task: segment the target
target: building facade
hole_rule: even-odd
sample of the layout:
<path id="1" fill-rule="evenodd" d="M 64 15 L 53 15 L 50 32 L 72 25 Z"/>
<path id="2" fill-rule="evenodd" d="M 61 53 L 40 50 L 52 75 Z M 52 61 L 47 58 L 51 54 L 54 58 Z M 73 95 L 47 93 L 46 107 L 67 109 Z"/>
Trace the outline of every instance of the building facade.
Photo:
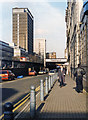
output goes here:
<path id="1" fill-rule="evenodd" d="M 13 47 L 9 46 L 9 44 L 0 40 L 0 66 L 1 68 L 6 67 L 10 65 L 11 65 L 12 58 L 14 55 L 14 51 Z"/>
<path id="2" fill-rule="evenodd" d="M 85 86 L 87 87 L 87 91 L 88 89 L 88 0 L 86 3 L 85 1 L 81 12 L 80 19 L 80 24 L 81 22 L 80 27 L 80 60 L 81 66 L 85 69 L 86 73 L 85 77 L 84 78 L 86 82 Z"/>
<path id="3" fill-rule="evenodd" d="M 28 56 L 28 52 L 27 52 L 22 48 L 21 47 L 19 48 L 16 46 L 14 46 L 14 57 L 18 57 L 16 56 L 23 57 L 27 57 Z"/>
<path id="4" fill-rule="evenodd" d="M 41 38 L 39 39 L 35 39 L 34 48 L 34 52 L 40 56 L 44 63 L 44 68 L 46 65 L 46 39 L 45 38 Z"/>
<path id="5" fill-rule="evenodd" d="M 13 41 L 15 44 L 16 45 L 19 47 L 19 46 L 24 49 L 30 54 L 31 53 L 33 53 L 33 19 L 34 19 L 31 13 L 28 9 L 29 8 L 13 8 L 12 12 L 13 16 Z"/>
<path id="6" fill-rule="evenodd" d="M 69 73 L 72 77 L 72 73 L 74 73 L 76 67 L 77 69 L 79 62 L 79 46 L 80 30 L 80 15 L 83 4 L 83 2 L 84 1 L 80 0 L 81 1 L 75 0 L 75 3 L 74 0 L 70 0 L 72 1 L 70 3 L 69 0 L 68 0 L 67 4 L 66 15 L 65 19 L 66 23 L 66 29 L 67 43 L 66 42 L 67 46 L 66 45 L 67 50 L 68 58 L 67 56 L 69 64 L 68 71 Z"/>
<path id="7" fill-rule="evenodd" d="M 51 53 L 46 53 L 46 58 L 49 59 L 56 59 L 56 52 L 49 52 Z"/>
<path id="8" fill-rule="evenodd" d="M 65 54 L 64 56 L 67 60 L 68 56 L 67 53 L 67 49 L 66 47 L 65 51 L 64 55 Z"/>

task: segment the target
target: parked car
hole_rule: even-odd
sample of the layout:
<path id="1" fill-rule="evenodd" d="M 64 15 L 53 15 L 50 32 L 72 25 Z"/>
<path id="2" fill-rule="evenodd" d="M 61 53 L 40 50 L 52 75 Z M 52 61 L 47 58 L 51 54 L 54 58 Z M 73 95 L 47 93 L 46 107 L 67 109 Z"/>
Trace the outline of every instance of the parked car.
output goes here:
<path id="1" fill-rule="evenodd" d="M 37 73 L 42 75 L 43 74 L 44 74 L 43 70 L 42 70 Z"/>
<path id="2" fill-rule="evenodd" d="M 11 80 L 15 79 L 15 74 L 11 72 L 13 71 L 10 70 L 0 70 L 0 76 L 2 80 Z"/>
<path id="3" fill-rule="evenodd" d="M 51 75 L 55 74 L 55 70 L 50 70 L 49 73 L 49 75 Z"/>
<path id="4" fill-rule="evenodd" d="M 34 70 L 30 70 L 32 71 L 29 71 L 29 75 L 32 76 L 38 75 L 36 74 L 38 73 Z"/>

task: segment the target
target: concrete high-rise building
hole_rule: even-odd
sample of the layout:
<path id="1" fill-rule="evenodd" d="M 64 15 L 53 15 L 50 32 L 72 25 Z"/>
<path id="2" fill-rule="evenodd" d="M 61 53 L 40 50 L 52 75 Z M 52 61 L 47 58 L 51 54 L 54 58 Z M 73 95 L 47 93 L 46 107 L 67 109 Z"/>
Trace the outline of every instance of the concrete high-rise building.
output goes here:
<path id="1" fill-rule="evenodd" d="M 83 0 L 74 0 L 76 1 L 72 0 L 71 1 L 69 0 L 67 2 L 66 16 L 65 19 L 66 23 L 66 27 L 67 31 L 66 29 L 67 43 L 65 44 L 67 44 L 66 48 L 67 48 L 68 59 L 69 65 L 69 70 L 68 70 L 71 74 L 71 76 L 74 71 L 76 67 L 77 69 L 79 62 L 79 44 L 80 30 L 80 26 L 79 28 L 80 24 L 80 15 L 83 4 Z"/>
<path id="2" fill-rule="evenodd" d="M 33 53 L 33 17 L 31 13 L 28 9 L 29 8 L 13 8 L 12 12 L 13 16 L 13 41 L 15 44 L 16 45 L 19 47 L 20 45 L 20 47 L 25 49 L 29 54 L 32 53 Z"/>
<path id="3" fill-rule="evenodd" d="M 46 39 L 45 38 L 41 38 L 39 39 L 35 39 L 34 46 L 34 52 L 38 54 L 40 56 L 44 63 L 44 68 L 46 65 Z"/>

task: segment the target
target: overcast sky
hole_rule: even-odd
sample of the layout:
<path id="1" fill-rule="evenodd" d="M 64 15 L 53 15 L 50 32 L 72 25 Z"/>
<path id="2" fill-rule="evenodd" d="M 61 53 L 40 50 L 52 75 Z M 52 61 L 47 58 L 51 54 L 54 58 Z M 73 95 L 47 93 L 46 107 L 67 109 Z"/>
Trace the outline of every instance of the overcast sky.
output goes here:
<path id="1" fill-rule="evenodd" d="M 64 51 L 66 44 L 66 33 L 65 16 L 66 2 L 13 2 L 5 2 L 0 4 L 0 27 L 1 25 L 0 34 L 0 40 L 8 42 L 12 42 L 12 8 L 17 7 L 27 7 L 31 12 L 34 17 L 34 39 L 37 38 L 45 38 L 46 40 L 46 42 L 47 52 L 51 52 L 55 51 L 57 55 L 57 57 L 64 57 Z"/>

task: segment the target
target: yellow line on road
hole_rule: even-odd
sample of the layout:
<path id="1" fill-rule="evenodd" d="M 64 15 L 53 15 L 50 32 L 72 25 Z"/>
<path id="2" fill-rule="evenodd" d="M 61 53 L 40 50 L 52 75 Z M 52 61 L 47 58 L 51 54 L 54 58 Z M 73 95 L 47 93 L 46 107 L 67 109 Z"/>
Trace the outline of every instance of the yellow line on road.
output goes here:
<path id="1" fill-rule="evenodd" d="M 15 108 L 13 110 L 14 113 L 19 107 L 21 107 L 30 97 L 29 95 L 31 94 L 29 93 L 22 99 L 14 105 Z M 38 90 L 40 90 L 40 86 L 37 87 L 35 90 L 37 92 Z M 4 114 L 1 115 L 0 117 L 1 120 L 4 117 Z M 15 107 L 16 105 L 18 105 L 17 107 Z M 28 96 L 29 96 L 29 97 Z M 25 99 L 25 100 L 24 99 Z M 24 100 L 24 101 L 23 100 Z M 22 101 L 23 101 L 23 102 Z M 22 102 L 22 103 L 21 102 Z M 19 103 L 20 103 L 20 104 Z M 19 104 L 19 105 L 18 104 Z"/>
<path id="2" fill-rule="evenodd" d="M 40 86 L 36 88 L 35 91 L 37 92 L 40 88 Z"/>
<path id="3" fill-rule="evenodd" d="M 3 113 L 0 117 L 1 120 L 4 116 L 4 115 Z"/>
<path id="4" fill-rule="evenodd" d="M 20 104 L 15 108 L 13 109 L 13 113 L 14 112 L 26 102 L 30 97 L 30 96 Z"/>
<path id="5" fill-rule="evenodd" d="M 14 108 L 18 103 L 19 105 L 13 110 L 13 112 L 16 111 L 18 108 L 23 105 L 30 97 L 29 95 L 30 95 L 30 93 L 17 103 L 17 104 L 14 105 Z M 40 86 L 36 88 L 36 91 L 38 91 L 40 89 Z M 19 104 L 21 101 L 23 101 L 21 104 Z M 26 100 L 23 99 L 27 98 Z M 28 96 L 29 96 L 29 97 Z M 28 97 L 28 98 L 27 97 Z M 23 100 L 24 100 L 24 101 Z"/>
<path id="6" fill-rule="evenodd" d="M 38 88 L 36 92 L 40 90 L 40 88 Z"/>
<path id="7" fill-rule="evenodd" d="M 22 99 L 13 106 L 15 107 L 17 105 L 30 95 L 30 93 L 28 94 Z"/>

